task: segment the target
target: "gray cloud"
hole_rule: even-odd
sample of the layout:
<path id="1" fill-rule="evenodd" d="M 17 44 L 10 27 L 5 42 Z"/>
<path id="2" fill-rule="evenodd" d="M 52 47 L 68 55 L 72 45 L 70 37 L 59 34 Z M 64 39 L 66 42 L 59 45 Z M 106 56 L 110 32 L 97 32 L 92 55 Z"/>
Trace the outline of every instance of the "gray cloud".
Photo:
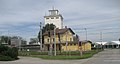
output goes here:
<path id="1" fill-rule="evenodd" d="M 91 34 L 95 34 L 88 37 L 93 36 L 97 37 L 98 34 L 99 33 L 94 30 L 99 29 L 105 29 L 110 28 L 108 29 L 117 28 L 115 27 L 119 28 L 120 20 L 120 0 L 0 0 L 0 32 L 5 32 L 9 30 L 12 30 L 11 34 L 17 35 L 19 34 L 24 37 L 31 37 L 37 34 L 39 28 L 38 27 L 40 21 L 44 22 L 44 18 L 42 17 L 46 14 L 44 13 L 48 14 L 48 10 L 52 8 L 52 6 L 55 6 L 56 9 L 59 9 L 61 15 L 62 14 L 64 18 L 64 27 L 65 25 L 72 28 L 73 28 L 75 32 L 81 35 L 83 37 L 80 39 L 85 39 L 84 36 L 85 36 L 84 31 L 80 32 L 76 32 L 80 29 L 80 30 L 84 28 L 95 29 L 92 31 L 91 29 L 90 32 Z M 114 36 L 109 33 L 110 36 L 108 38 L 108 35 L 104 36 L 106 41 L 111 39 L 113 40 L 119 38 L 117 37 L 113 38 L 113 37 Z M 107 31 L 110 32 L 114 32 L 112 31 L 119 32 L 120 30 L 120 29 L 116 29 L 116 30 Z M 93 38 L 89 38 L 94 41 L 98 41 L 99 40 L 92 37 Z M 29 31 L 24 31 L 27 29 L 29 29 L 31 32 L 27 33 Z M 22 34 L 23 32 L 28 34 Z M 119 33 L 114 34 L 117 35 L 115 34 L 120 35 Z M 31 31 L 35 31 L 36 32 L 33 32 Z M 16 33 L 16 34 L 13 33 L 17 32 Z M 32 24 L 34 25 L 31 25 Z M 24 29 L 23 28 L 24 26 Z M 17 33 L 18 32 L 20 33 Z"/>

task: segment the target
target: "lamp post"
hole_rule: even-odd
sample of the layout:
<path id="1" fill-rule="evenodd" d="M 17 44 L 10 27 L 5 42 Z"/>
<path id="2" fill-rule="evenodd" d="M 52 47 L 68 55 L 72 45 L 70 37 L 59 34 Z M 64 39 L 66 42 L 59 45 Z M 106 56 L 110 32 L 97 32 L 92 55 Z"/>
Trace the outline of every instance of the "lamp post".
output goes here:
<path id="1" fill-rule="evenodd" d="M 87 28 L 84 28 L 86 32 L 86 42 L 87 40 Z"/>
<path id="2" fill-rule="evenodd" d="M 60 41 L 61 37 L 60 39 L 60 33 L 58 31 L 58 39 L 59 43 L 60 55 L 61 53 L 61 39 Z"/>
<path id="3" fill-rule="evenodd" d="M 102 30 L 100 33 L 100 38 L 101 44 L 101 48 L 103 51 L 102 39 Z"/>
<path id="4" fill-rule="evenodd" d="M 78 45 L 80 50 L 80 56 L 82 57 L 83 54 L 82 51 L 83 53 L 82 48 L 82 41 L 78 41 L 80 42 L 78 44 L 80 45 Z"/>
<path id="5" fill-rule="evenodd" d="M 42 22 L 40 22 L 40 49 L 42 53 Z"/>
<path id="6" fill-rule="evenodd" d="M 54 54 L 56 57 L 56 27 L 54 27 Z"/>
<path id="7" fill-rule="evenodd" d="M 120 44 L 119 44 L 118 48 L 120 48 Z M 120 38 L 119 37 L 119 41 L 120 43 Z"/>
<path id="8" fill-rule="evenodd" d="M 49 24 L 49 27 L 48 36 L 50 40 L 50 44 L 49 48 L 50 50 L 49 55 L 52 56 L 52 48 L 51 37 L 50 26 Z"/>
<path id="9" fill-rule="evenodd" d="M 80 41 L 80 39 L 78 35 L 75 36 L 78 38 L 78 48 L 80 51 L 80 55 L 82 58 L 83 53 L 82 48 L 82 41 Z"/>

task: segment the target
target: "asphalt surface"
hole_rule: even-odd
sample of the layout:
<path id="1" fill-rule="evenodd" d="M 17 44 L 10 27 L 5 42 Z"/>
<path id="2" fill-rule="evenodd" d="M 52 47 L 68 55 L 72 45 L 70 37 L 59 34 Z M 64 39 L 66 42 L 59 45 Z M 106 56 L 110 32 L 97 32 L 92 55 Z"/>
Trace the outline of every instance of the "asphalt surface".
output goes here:
<path id="1" fill-rule="evenodd" d="M 81 64 L 120 64 L 120 49 L 108 49 L 95 55 L 87 61 Z"/>
<path id="2" fill-rule="evenodd" d="M 87 59 L 77 60 L 44 60 L 39 58 L 25 57 L 20 57 L 20 59 L 15 61 L 0 61 L 0 64 L 120 64 L 120 49 L 108 49 L 95 55 L 91 58 Z"/>

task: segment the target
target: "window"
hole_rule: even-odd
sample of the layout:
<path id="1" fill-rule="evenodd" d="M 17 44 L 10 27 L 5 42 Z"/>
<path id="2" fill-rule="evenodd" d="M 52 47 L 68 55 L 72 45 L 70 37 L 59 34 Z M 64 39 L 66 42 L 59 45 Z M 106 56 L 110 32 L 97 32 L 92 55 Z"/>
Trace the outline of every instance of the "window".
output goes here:
<path id="1" fill-rule="evenodd" d="M 50 18 L 45 18 L 48 19 Z"/>
<path id="2" fill-rule="evenodd" d="M 53 39 L 53 43 L 55 41 L 54 37 Z"/>
<path id="3" fill-rule="evenodd" d="M 59 17 L 56 17 L 56 19 L 59 19 Z"/>
<path id="4" fill-rule="evenodd" d="M 49 39 L 47 39 L 47 42 L 49 42 Z"/>
<path id="5" fill-rule="evenodd" d="M 51 19 L 54 19 L 54 17 L 51 17 Z"/>
<path id="6" fill-rule="evenodd" d="M 72 41 L 72 38 L 70 38 L 70 41 Z"/>
<path id="7" fill-rule="evenodd" d="M 65 46 L 65 44 L 62 45 Z"/>
<path id="8" fill-rule="evenodd" d="M 76 45 L 75 43 L 74 45 Z"/>
<path id="9" fill-rule="evenodd" d="M 71 44 L 68 45 L 71 46 Z"/>

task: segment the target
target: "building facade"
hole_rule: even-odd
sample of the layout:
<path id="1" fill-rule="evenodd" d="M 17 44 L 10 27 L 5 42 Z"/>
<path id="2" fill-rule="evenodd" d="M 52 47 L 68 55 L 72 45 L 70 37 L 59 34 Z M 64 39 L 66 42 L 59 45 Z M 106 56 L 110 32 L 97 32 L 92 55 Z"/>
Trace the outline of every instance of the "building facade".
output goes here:
<path id="1" fill-rule="evenodd" d="M 44 38 L 44 42 L 45 48 L 43 48 L 47 51 L 51 50 L 50 49 L 50 45 L 51 43 L 53 47 L 51 48 L 54 48 L 54 40 L 56 41 L 56 50 L 62 50 L 62 46 L 66 44 L 66 42 L 70 42 L 69 43 L 73 42 L 73 36 L 75 33 L 69 28 L 65 28 L 63 29 L 56 29 L 55 32 L 56 35 L 54 39 L 54 35 L 54 31 L 52 30 L 50 31 L 50 35 L 49 37 L 49 32 L 47 31 L 43 34 Z"/>
<path id="2" fill-rule="evenodd" d="M 51 9 L 53 10 L 49 10 L 49 15 L 44 16 L 45 25 L 48 24 L 54 24 L 57 28 L 62 29 L 63 27 L 63 18 L 61 14 L 59 14 L 59 11 L 55 9 Z"/>
<path id="3" fill-rule="evenodd" d="M 30 38 L 30 40 L 29 44 L 31 45 L 36 44 L 40 44 L 37 42 L 39 42 L 38 38 Z"/>
<path id="4" fill-rule="evenodd" d="M 94 47 L 99 48 L 103 47 L 101 48 L 107 48 L 105 49 L 110 48 L 120 48 L 120 41 L 110 41 L 108 42 L 96 42 L 94 43 Z"/>
<path id="5" fill-rule="evenodd" d="M 12 38 L 11 41 L 11 46 L 14 47 L 20 47 L 22 42 L 20 38 Z"/>
<path id="6" fill-rule="evenodd" d="M 67 45 L 63 45 L 62 48 L 63 51 L 81 51 L 79 50 L 86 51 L 90 51 L 91 49 L 91 43 L 88 41 L 81 41 L 82 44 L 80 46 L 78 42 L 68 43 Z"/>
<path id="7" fill-rule="evenodd" d="M 45 51 L 49 51 L 50 49 L 51 44 L 52 46 L 52 50 L 54 50 L 54 41 L 56 41 L 56 50 L 58 51 L 62 50 L 60 51 L 77 51 L 82 50 L 83 51 L 87 51 L 91 50 L 91 43 L 88 41 L 81 41 L 82 45 L 80 47 L 77 40 L 76 42 L 75 38 L 74 40 L 74 35 L 75 33 L 69 28 L 65 28 L 63 29 L 57 29 L 55 30 L 56 34 L 55 32 L 56 35 L 54 37 L 54 32 L 55 31 L 51 30 L 49 35 L 49 31 L 48 31 L 43 34 L 44 38 L 44 44 L 45 46 L 44 47 Z"/>

